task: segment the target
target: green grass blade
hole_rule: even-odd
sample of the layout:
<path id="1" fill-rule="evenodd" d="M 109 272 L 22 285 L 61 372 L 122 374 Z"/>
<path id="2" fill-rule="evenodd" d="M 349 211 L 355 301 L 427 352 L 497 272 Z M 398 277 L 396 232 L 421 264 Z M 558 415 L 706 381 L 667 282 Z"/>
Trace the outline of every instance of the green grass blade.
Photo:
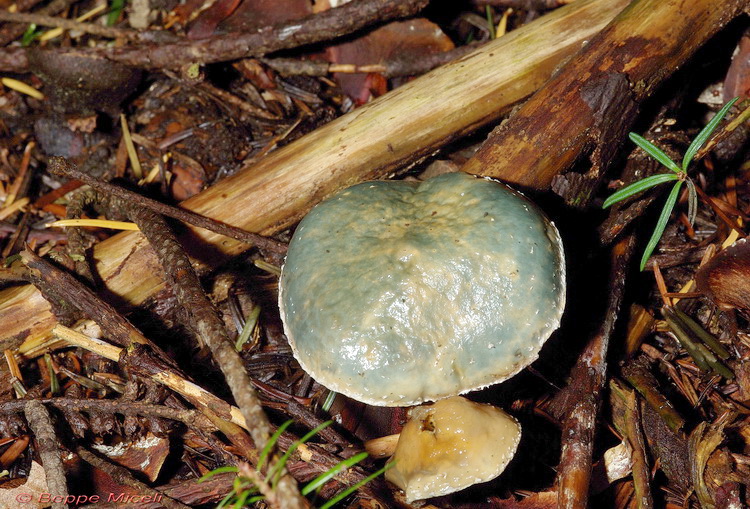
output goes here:
<path id="1" fill-rule="evenodd" d="M 301 491 L 301 495 L 306 495 L 312 492 L 322 486 L 340 472 L 353 466 L 368 457 L 368 452 L 362 452 L 347 459 L 339 463 L 307 484 Z"/>
<path id="2" fill-rule="evenodd" d="M 272 479 L 272 487 L 275 487 L 281 472 L 287 462 L 289 457 L 300 445 L 305 443 L 318 433 L 323 429 L 332 424 L 333 420 L 329 420 L 316 427 L 291 445 L 282 457 L 276 462 L 268 473 L 267 478 Z"/>
<path id="3" fill-rule="evenodd" d="M 689 177 L 686 181 L 688 192 L 688 220 L 691 227 L 694 225 L 695 219 L 697 215 L 697 208 L 698 200 L 695 185 Z"/>
<path id="4" fill-rule="evenodd" d="M 660 149 L 644 138 L 635 133 L 631 132 L 629 135 L 630 140 L 632 141 L 646 152 L 652 157 L 658 161 L 663 165 L 676 173 L 680 173 L 683 170 Z"/>
<path id="5" fill-rule="evenodd" d="M 235 344 L 235 349 L 239 352 L 241 352 L 244 345 L 250 337 L 258 321 L 261 309 L 261 306 L 255 305 L 250 312 L 240 333 Z"/>
<path id="6" fill-rule="evenodd" d="M 490 40 L 496 39 L 495 25 L 493 19 L 492 8 L 488 3 L 486 6 L 486 17 L 489 30 L 489 34 Z"/>
<path id="7" fill-rule="evenodd" d="M 234 496 L 234 492 L 230 491 L 219 503 L 216 507 L 216 509 L 223 509 L 231 500 Z"/>
<path id="8" fill-rule="evenodd" d="M 698 337 L 717 355 L 723 360 L 727 360 L 730 356 L 730 354 L 717 338 L 704 329 L 699 323 L 675 306 L 673 309 L 674 314 Z"/>
<path id="9" fill-rule="evenodd" d="M 606 199 L 601 208 L 607 208 L 616 203 L 657 185 L 666 182 L 676 180 L 680 177 L 676 174 L 672 173 L 667 173 L 663 174 L 659 174 L 647 177 L 622 188 L 614 193 Z"/>
<path id="10" fill-rule="evenodd" d="M 382 474 L 396 464 L 392 462 L 387 464 L 382 468 L 359 482 L 348 488 L 331 499 L 327 503 L 320 507 L 320 509 L 329 509 L 342 500 L 347 497 L 361 487 Z"/>
<path id="11" fill-rule="evenodd" d="M 682 163 L 682 169 L 685 171 L 695 155 L 698 151 L 708 139 L 721 121 L 726 115 L 729 110 L 740 97 L 736 97 L 728 102 L 708 123 L 695 138 L 685 153 Z"/>
<path id="12" fill-rule="evenodd" d="M 30 45 L 36 39 L 39 34 L 36 24 L 30 24 L 22 36 L 21 43 L 22 47 L 26 47 Z"/>
<path id="13" fill-rule="evenodd" d="M 640 263 L 640 271 L 644 270 L 646 263 L 650 257 L 658 243 L 665 229 L 673 209 L 676 203 L 683 181 L 677 181 L 670 193 L 665 203 L 654 230 L 650 239 L 647 245 Z"/>
<path id="14" fill-rule="evenodd" d="M 321 407 L 322 411 L 329 412 L 337 395 L 338 394 L 334 391 L 329 391 L 324 402 Z"/>
<path id="15" fill-rule="evenodd" d="M 112 0 L 110 7 L 110 11 L 107 17 L 106 25 L 111 27 L 115 25 L 125 5 L 125 0 Z"/>
<path id="16" fill-rule="evenodd" d="M 235 509 L 241 509 L 244 507 L 247 500 L 250 496 L 251 495 L 249 492 L 245 492 L 240 494 L 234 502 L 233 507 Z"/>
<path id="17" fill-rule="evenodd" d="M 225 467 L 220 467 L 210 471 L 205 474 L 200 478 L 199 478 L 198 482 L 203 482 L 207 480 L 216 475 L 229 472 L 234 473 L 238 473 L 238 468 L 234 466 L 223 466 Z"/>
<path id="18" fill-rule="evenodd" d="M 283 432 L 293 423 L 293 420 L 288 420 L 282 424 L 270 438 L 268 442 L 262 451 L 260 455 L 256 469 L 259 473 L 262 467 L 265 463 L 270 452 L 275 445 L 278 439 Z"/>

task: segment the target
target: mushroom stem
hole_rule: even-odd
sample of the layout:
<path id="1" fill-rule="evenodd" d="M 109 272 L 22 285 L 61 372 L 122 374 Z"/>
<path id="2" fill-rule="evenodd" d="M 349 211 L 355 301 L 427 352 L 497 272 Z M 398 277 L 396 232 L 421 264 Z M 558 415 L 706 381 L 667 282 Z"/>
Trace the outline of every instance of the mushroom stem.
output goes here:
<path id="1" fill-rule="evenodd" d="M 515 419 L 501 410 L 490 405 L 478 404 L 459 396 L 454 396 L 429 405 L 418 406 L 410 411 L 409 420 L 401 432 L 396 450 L 391 460 L 394 466 L 386 472 L 385 478 L 404 490 L 407 502 L 443 495 L 461 490 L 475 484 L 488 481 L 500 475 L 514 455 L 521 437 L 521 427 Z"/>
<path id="2" fill-rule="evenodd" d="M 366 451 L 372 458 L 383 458 L 392 456 L 396 449 L 400 434 L 393 434 L 369 440 L 363 444 Z"/>

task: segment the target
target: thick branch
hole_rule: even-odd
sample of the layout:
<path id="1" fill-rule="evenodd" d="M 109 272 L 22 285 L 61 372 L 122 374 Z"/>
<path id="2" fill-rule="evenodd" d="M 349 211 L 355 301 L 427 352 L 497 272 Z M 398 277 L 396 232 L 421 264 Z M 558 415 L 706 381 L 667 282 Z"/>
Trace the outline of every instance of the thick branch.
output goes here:
<path id="1" fill-rule="evenodd" d="M 286 252 L 286 247 L 284 243 L 237 228 L 190 211 L 170 206 L 108 182 L 101 181 L 82 172 L 63 157 L 51 157 L 49 169 L 51 173 L 80 181 L 85 183 L 104 194 L 117 197 L 136 206 L 146 208 L 155 212 L 214 232 L 249 244 L 258 247 L 261 251 L 268 252 L 283 256 Z"/>
<path id="2" fill-rule="evenodd" d="M 482 148 L 462 169 L 467 172 L 494 177 L 526 187 L 541 189 L 547 188 L 555 176 L 571 166 L 589 144 L 598 144 L 597 148 L 613 154 L 620 140 L 615 137 L 599 136 L 596 131 L 604 124 L 617 124 L 616 129 L 622 136 L 635 120 L 636 106 L 647 97 L 713 35 L 747 7 L 748 0 L 636 0 L 593 39 L 552 79 L 541 89 L 508 121 L 493 132 Z M 619 81 L 629 84 L 626 89 L 612 85 Z M 608 157 L 600 157 L 594 164 L 606 163 Z"/>
<path id="3" fill-rule="evenodd" d="M 37 400 L 29 400 L 24 407 L 25 416 L 35 436 L 39 454 L 45 471 L 49 493 L 59 497 L 63 500 L 67 499 L 68 491 L 65 476 L 65 472 L 61 457 L 61 451 L 49 413 L 42 403 Z M 67 509 L 68 504 L 63 502 L 52 502 L 53 509 Z"/>
<path id="4" fill-rule="evenodd" d="M 197 63 L 212 63 L 261 56 L 281 50 L 299 47 L 329 40 L 353 33 L 372 24 L 411 16 L 426 6 L 429 0 L 356 0 L 342 6 L 298 20 L 290 21 L 248 32 L 222 34 L 195 41 L 185 40 L 173 43 L 158 43 L 126 46 L 117 48 L 80 48 L 75 50 L 76 54 L 85 54 L 101 56 L 130 66 L 153 69 L 178 69 L 182 66 Z M 58 49 L 59 53 L 66 53 L 68 49 Z"/>

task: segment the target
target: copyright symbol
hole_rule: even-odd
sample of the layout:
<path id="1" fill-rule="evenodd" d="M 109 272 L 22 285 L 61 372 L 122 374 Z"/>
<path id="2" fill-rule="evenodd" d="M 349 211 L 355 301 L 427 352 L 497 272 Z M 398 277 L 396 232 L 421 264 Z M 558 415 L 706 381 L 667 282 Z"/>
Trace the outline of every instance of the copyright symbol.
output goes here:
<path id="1" fill-rule="evenodd" d="M 33 498 L 32 494 L 28 494 L 28 493 L 25 494 L 21 493 L 23 494 L 18 494 L 16 497 L 17 502 L 22 503 L 27 503 L 31 502 Z"/>

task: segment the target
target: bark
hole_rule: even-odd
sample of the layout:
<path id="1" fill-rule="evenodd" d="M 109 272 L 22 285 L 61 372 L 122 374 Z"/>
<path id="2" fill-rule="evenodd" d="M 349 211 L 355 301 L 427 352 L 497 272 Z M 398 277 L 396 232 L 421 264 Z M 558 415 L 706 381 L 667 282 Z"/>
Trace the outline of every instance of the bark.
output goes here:
<path id="1" fill-rule="evenodd" d="M 255 30 L 217 35 L 196 41 L 162 42 L 111 48 L 83 48 L 74 50 L 74 54 L 106 58 L 129 66 L 153 69 L 178 69 L 182 66 L 197 63 L 212 63 L 268 54 L 273 52 L 327 41 L 353 33 L 377 22 L 384 22 L 413 15 L 426 6 L 429 0 L 356 0 L 345 5 L 316 14 L 301 20 L 295 20 Z M 62 56 L 71 51 L 66 48 L 53 51 Z"/>
<path id="2" fill-rule="evenodd" d="M 52 496 L 59 497 L 63 500 L 67 500 L 68 490 L 61 455 L 62 450 L 58 442 L 56 433 L 48 411 L 44 405 L 37 400 L 30 400 L 25 403 L 24 412 L 29 425 L 35 436 L 39 454 L 45 471 L 47 485 Z M 53 502 L 51 506 L 55 509 L 68 509 L 68 504 L 64 502 Z"/>
<path id="3" fill-rule="evenodd" d="M 444 143 L 499 118 L 511 105 L 527 96 L 548 78 L 556 66 L 605 25 L 627 4 L 627 0 L 579 0 L 482 47 L 472 54 L 421 77 L 294 142 L 184 203 L 184 207 L 236 226 L 265 235 L 277 232 L 295 223 L 316 203 L 340 188 L 368 179 L 381 178 L 435 150 Z M 97 272 L 109 290 L 124 302 L 137 305 L 164 288 L 159 263 L 141 234 L 123 233 L 102 242 L 94 250 Z M 49 307 L 38 292 L 25 285 L 0 292 L 0 336 L 9 340 L 0 343 L 3 348 L 15 347 L 21 339 L 46 335 L 55 322 Z M 238 254 L 248 246 L 205 231 L 192 230 L 201 242 L 191 242 L 193 258 L 215 264 L 225 256 Z"/>
<path id="4" fill-rule="evenodd" d="M 544 189 L 550 186 L 554 177 L 572 165 L 589 146 L 596 146 L 591 155 L 593 166 L 584 193 L 593 191 L 603 168 L 619 149 L 618 145 L 634 121 L 639 103 L 651 95 L 659 84 L 681 66 L 699 47 L 749 5 L 748 0 L 636 0 L 603 30 L 563 69 L 541 89 L 508 121 L 494 131 L 482 148 L 462 169 L 467 172 L 495 177 L 522 187 Z"/>
<path id="5" fill-rule="evenodd" d="M 593 451 L 597 418 L 601 406 L 602 394 L 607 375 L 607 356 L 609 341 L 613 331 L 623 297 L 628 266 L 634 250 L 635 240 L 632 235 L 621 240 L 612 248 L 612 264 L 609 277 L 609 295 L 604 316 L 599 320 L 600 326 L 583 351 L 572 371 L 569 384 L 555 396 L 550 405 L 554 417 L 562 421 L 562 448 L 557 478 L 558 492 L 558 508 L 563 509 L 577 509 L 587 507 L 591 480 Z"/>

